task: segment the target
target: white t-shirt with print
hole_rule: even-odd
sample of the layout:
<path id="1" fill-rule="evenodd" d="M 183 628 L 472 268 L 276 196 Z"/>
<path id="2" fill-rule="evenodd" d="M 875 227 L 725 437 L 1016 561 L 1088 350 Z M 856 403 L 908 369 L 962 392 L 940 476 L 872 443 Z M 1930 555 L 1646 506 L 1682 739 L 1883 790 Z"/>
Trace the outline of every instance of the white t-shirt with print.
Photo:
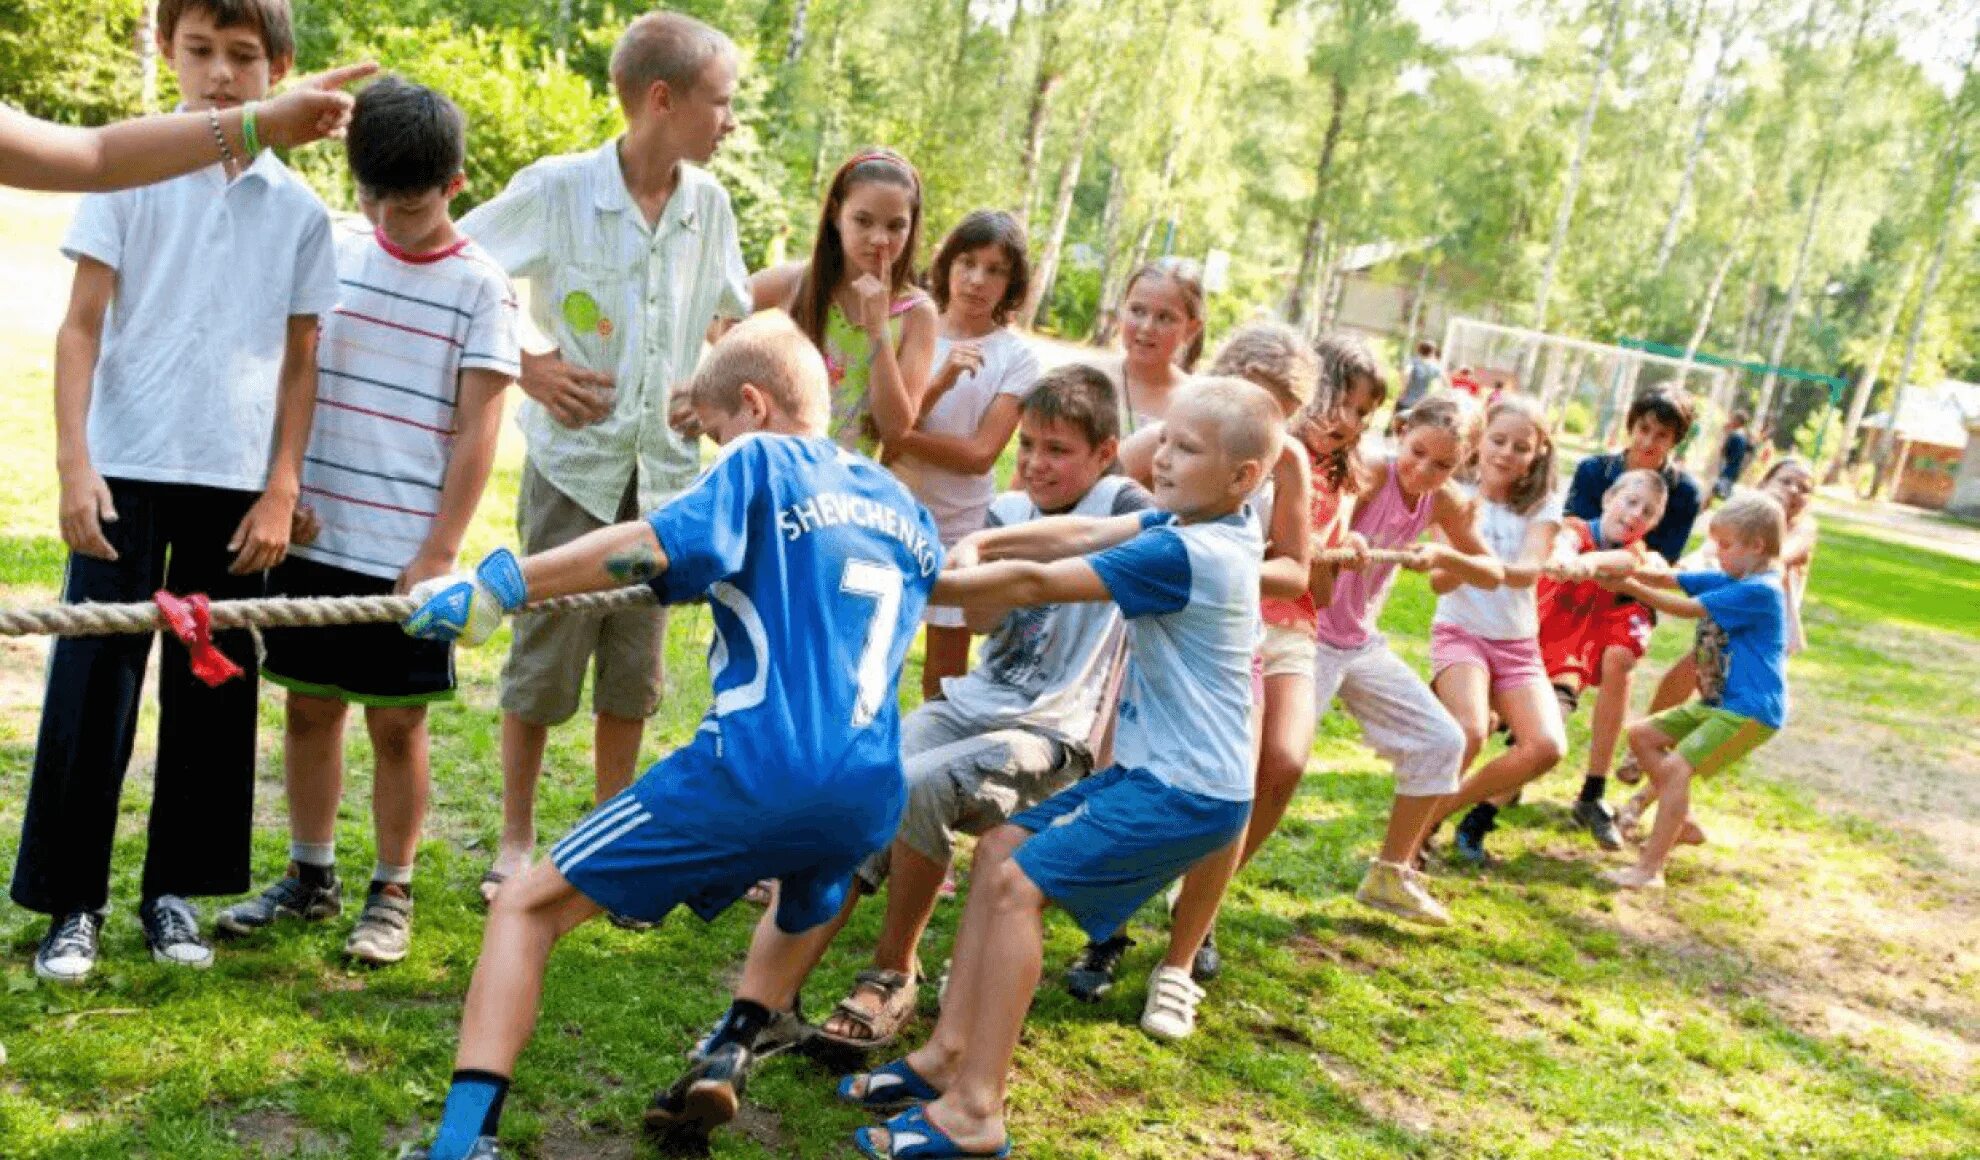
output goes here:
<path id="1" fill-rule="evenodd" d="M 1531 639 L 1538 635 L 1536 586 L 1514 587 L 1504 586 L 1487 590 L 1465 585 L 1439 597 L 1433 621 L 1454 625 L 1487 640 Z M 1535 523 L 1552 523 L 1557 530 L 1563 518 L 1563 495 L 1557 492 L 1543 499 L 1528 513 L 1521 514 L 1504 504 L 1478 497 L 1475 529 L 1495 557 L 1506 563 L 1519 561 L 1530 529 Z M 1467 488 L 1468 494 L 1475 495 L 1475 489 Z"/>
<path id="2" fill-rule="evenodd" d="M 1001 395 L 1023 400 L 1035 386 L 1040 374 L 1039 363 L 1027 344 L 1009 328 L 1000 328 L 979 340 L 984 363 L 980 371 L 964 373 L 918 423 L 918 430 L 931 434 L 965 439 L 975 433 L 992 403 Z M 996 493 L 993 473 L 962 473 L 905 456 L 893 467 L 896 473 L 934 517 L 945 546 L 952 546 L 958 539 L 982 528 L 984 517 Z M 934 366 L 939 367 L 957 341 L 937 337 Z"/>

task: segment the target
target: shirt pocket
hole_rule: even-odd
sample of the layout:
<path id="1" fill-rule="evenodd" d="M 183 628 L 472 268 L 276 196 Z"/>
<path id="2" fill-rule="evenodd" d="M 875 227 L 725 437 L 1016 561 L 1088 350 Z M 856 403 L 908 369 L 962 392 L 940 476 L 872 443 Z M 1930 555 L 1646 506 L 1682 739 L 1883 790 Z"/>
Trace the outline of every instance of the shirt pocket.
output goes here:
<path id="1" fill-rule="evenodd" d="M 635 281 L 627 272 L 602 263 L 569 260 L 560 263 L 551 282 L 554 295 L 550 311 L 559 345 L 568 360 L 589 368 L 616 374 L 620 355 L 635 320 L 631 306 Z"/>

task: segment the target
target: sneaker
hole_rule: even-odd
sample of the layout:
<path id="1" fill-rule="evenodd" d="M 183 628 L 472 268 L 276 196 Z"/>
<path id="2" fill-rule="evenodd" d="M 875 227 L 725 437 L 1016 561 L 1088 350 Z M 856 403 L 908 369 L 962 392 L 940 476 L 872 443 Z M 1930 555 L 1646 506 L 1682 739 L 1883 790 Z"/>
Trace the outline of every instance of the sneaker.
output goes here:
<path id="1" fill-rule="evenodd" d="M 670 1088 L 656 1094 L 643 1115 L 647 1132 L 665 1141 L 687 1137 L 707 1138 L 713 1130 L 733 1119 L 739 1109 L 753 1055 L 739 1043 L 727 1043 L 694 1063 Z"/>
<path id="2" fill-rule="evenodd" d="M 1623 841 L 1616 829 L 1613 818 L 1605 805 L 1597 800 L 1578 799 L 1573 807 L 1572 816 L 1575 822 L 1587 829 L 1597 844 L 1605 850 L 1615 851 L 1623 849 Z"/>
<path id="3" fill-rule="evenodd" d="M 201 936 L 198 929 L 198 912 L 190 902 L 176 895 L 162 895 L 141 904 L 139 914 L 146 942 L 155 961 L 198 969 L 210 968 L 214 957 L 212 948 Z"/>
<path id="4" fill-rule="evenodd" d="M 296 864 L 290 863 L 287 875 L 264 890 L 255 898 L 222 909 L 216 916 L 215 932 L 223 936 L 244 937 L 265 929 L 286 918 L 307 922 L 321 921 L 342 914 L 342 886 L 333 870 L 323 882 L 306 881 Z"/>
<path id="5" fill-rule="evenodd" d="M 413 902 L 405 888 L 396 884 L 375 884 L 343 949 L 346 955 L 360 961 L 377 965 L 388 965 L 404 960 L 409 950 Z"/>
<path id="6" fill-rule="evenodd" d="M 1496 828 L 1496 817 L 1489 817 L 1480 811 L 1475 810 L 1467 814 L 1456 829 L 1453 841 L 1453 849 L 1457 857 L 1468 863 L 1478 866 L 1487 866 L 1493 862 L 1484 845 L 1486 837 Z"/>
<path id="7" fill-rule="evenodd" d="M 1147 998 L 1140 1024 L 1144 1031 L 1157 1038 L 1169 1041 L 1181 1040 L 1191 1035 L 1195 1029 L 1197 1005 L 1207 992 L 1180 969 L 1162 964 L 1150 976 Z"/>
<path id="8" fill-rule="evenodd" d="M 805 1045 L 815 1030 L 803 1017 L 800 999 L 791 1010 L 774 1013 L 769 1023 L 758 1032 L 749 1049 L 752 1056 L 757 1059 L 768 1058 Z M 706 1057 L 708 1045 L 720 1028 L 722 1019 L 718 1017 L 717 1023 L 688 1050 L 687 1057 L 691 1063 L 699 1062 Z"/>
<path id="9" fill-rule="evenodd" d="M 99 912 L 83 910 L 52 918 L 48 933 L 41 942 L 34 961 L 34 971 L 37 977 L 52 982 L 74 984 L 82 982 L 93 970 L 98 956 L 99 942 L 104 916 Z"/>
<path id="10" fill-rule="evenodd" d="M 1117 935 L 1098 942 L 1089 942 L 1065 974 L 1064 981 L 1067 991 L 1075 998 L 1084 1002 L 1097 1002 L 1111 990 L 1120 961 L 1127 949 L 1136 944 L 1125 935 Z"/>
<path id="11" fill-rule="evenodd" d="M 477 1138 L 464 1160 L 501 1160 L 496 1138 L 490 1135 Z M 430 1160 L 430 1150 L 426 1147 L 416 1147 L 404 1153 L 403 1160 Z"/>
<path id="12" fill-rule="evenodd" d="M 1206 934 L 1204 941 L 1193 957 L 1190 973 L 1192 980 L 1199 983 L 1211 981 L 1221 972 L 1221 955 L 1215 943 L 1214 930 Z"/>
<path id="13" fill-rule="evenodd" d="M 1420 878 L 1414 870 L 1374 859 L 1356 894 L 1356 899 L 1364 904 L 1403 919 L 1428 925 L 1443 926 L 1450 925 L 1450 914 L 1422 885 Z"/>
<path id="14" fill-rule="evenodd" d="M 608 912 L 607 917 L 611 925 L 618 929 L 633 932 L 643 932 L 655 930 L 662 924 L 658 921 L 642 919 L 616 912 Z"/>

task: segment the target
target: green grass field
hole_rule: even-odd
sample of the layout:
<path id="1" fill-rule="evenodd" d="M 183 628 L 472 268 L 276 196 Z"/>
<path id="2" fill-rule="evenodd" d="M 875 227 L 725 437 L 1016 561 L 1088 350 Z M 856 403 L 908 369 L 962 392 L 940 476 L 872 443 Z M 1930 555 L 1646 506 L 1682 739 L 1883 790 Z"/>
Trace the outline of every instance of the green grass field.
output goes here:
<path id="1" fill-rule="evenodd" d="M 1505 864 L 1490 873 L 1440 871 L 1434 886 L 1458 917 L 1443 933 L 1400 927 L 1356 906 L 1349 895 L 1378 838 L 1392 784 L 1345 719 L 1328 716 L 1309 777 L 1282 833 L 1236 886 L 1221 928 L 1227 975 L 1212 985 L 1195 1039 L 1164 1047 L 1134 1025 L 1164 932 L 1159 905 L 1140 915 L 1121 986 L 1103 1005 L 1076 1005 L 1052 981 L 1080 940 L 1064 919 L 1048 922 L 1048 974 L 1020 1049 L 1011 1105 L 1018 1154 L 1030 1157 L 1969 1157 L 1980 1153 L 1980 642 L 1980 565 L 1833 530 L 1816 564 L 1808 614 L 1812 649 L 1792 664 L 1798 716 L 1783 737 L 1697 799 L 1712 846 L 1680 855 L 1665 896 L 1618 896 L 1593 881 L 1607 859 L 1566 821 L 1580 748 L 1494 836 Z M 463 657 L 463 695 L 434 714 L 434 812 L 422 856 L 414 955 L 395 969 L 355 971 L 338 960 L 342 923 L 223 949 L 211 973 L 176 972 L 148 961 L 133 917 L 149 788 L 148 725 L 125 793 L 104 961 L 95 980 L 74 991 L 37 986 L 28 966 L 43 920 L 0 906 L 0 1157 L 388 1157 L 436 1118 L 483 918 L 474 889 L 498 827 L 494 679 L 505 641 Z M 503 1134 L 516 1155 L 566 1158 L 647 1156 L 635 1125 L 650 1092 L 676 1074 L 682 1049 L 721 1009 L 755 912 L 744 906 L 708 926 L 680 913 L 652 934 L 583 928 L 554 955 L 538 1038 L 522 1058 Z M 0 601 L 51 599 L 63 559 L 54 535 L 47 307 L 0 318 Z M 715 1143 L 717 1157 L 844 1156 L 863 1117 L 828 1098 L 833 1075 L 808 1059 L 778 1059 L 759 1071 L 742 1124 Z M 0 640 L 0 859 L 12 862 L 37 721 L 43 642 Z M 686 738 L 705 703 L 705 613 L 676 618 L 668 700 L 648 737 L 649 757 Z M 547 841 L 588 806 L 586 729 L 556 733 L 540 812 Z M 257 874 L 274 875 L 284 859 L 277 694 L 264 695 Z M 354 729 L 339 840 L 345 878 L 361 882 L 370 858 L 367 742 Z M 46 212 L 0 215 L 0 263 L 45 271 L 61 202 L 36 202 Z M 869 905 L 808 988 L 810 1010 L 828 1009 L 863 963 L 880 918 Z M 1422 664 L 1431 598 L 1419 579 L 1404 577 L 1384 621 L 1405 657 Z M 469 552 L 508 538 L 519 454 L 511 434 Z M 946 960 L 959 908 L 946 903 L 922 952 L 930 966 Z M 1653 673 L 1677 654 L 1689 636 L 1666 628 L 1653 649 Z"/>

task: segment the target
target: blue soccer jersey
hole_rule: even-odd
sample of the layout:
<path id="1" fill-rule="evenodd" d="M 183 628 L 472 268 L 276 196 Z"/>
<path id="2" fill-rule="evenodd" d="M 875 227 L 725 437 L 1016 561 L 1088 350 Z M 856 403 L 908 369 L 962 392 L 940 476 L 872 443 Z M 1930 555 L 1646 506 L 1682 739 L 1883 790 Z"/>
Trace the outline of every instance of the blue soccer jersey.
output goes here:
<path id="1" fill-rule="evenodd" d="M 824 788 L 869 785 L 874 774 L 900 781 L 898 677 L 943 556 L 933 521 L 889 472 L 825 439 L 754 434 L 729 443 L 714 466 L 690 489 L 648 517 L 669 562 L 652 587 L 668 603 L 707 597 L 716 630 L 708 653 L 714 702 L 700 728 L 739 792 L 775 810 Z"/>

